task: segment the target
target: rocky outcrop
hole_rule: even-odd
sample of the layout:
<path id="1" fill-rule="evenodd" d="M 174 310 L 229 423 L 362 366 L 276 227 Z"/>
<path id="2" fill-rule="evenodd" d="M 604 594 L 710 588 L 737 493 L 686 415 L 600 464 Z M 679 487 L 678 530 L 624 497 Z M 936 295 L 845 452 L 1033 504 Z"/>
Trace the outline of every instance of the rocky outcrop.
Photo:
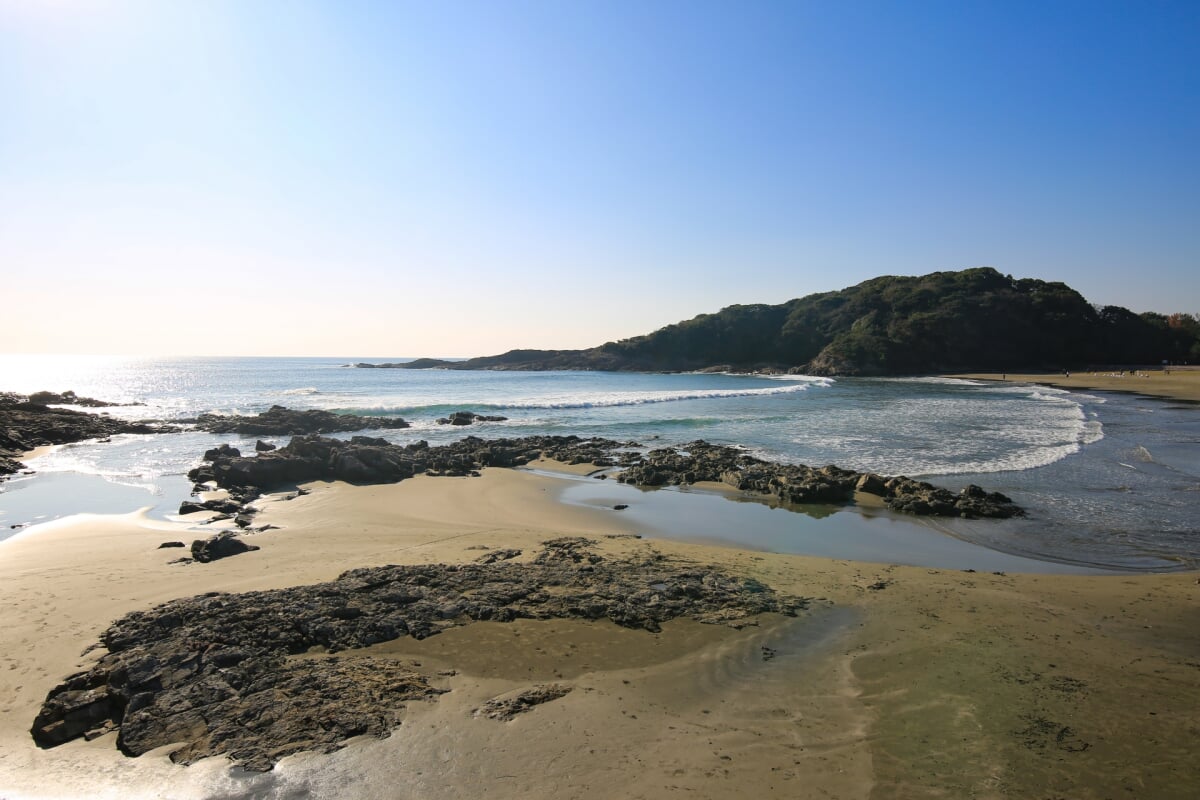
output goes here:
<path id="1" fill-rule="evenodd" d="M 349 414 L 336 414 L 322 410 L 294 410 L 276 404 L 266 411 L 254 416 L 232 416 L 212 414 L 202 414 L 194 421 L 197 428 L 211 433 L 253 435 L 251 436 L 324 434 L 375 429 L 401 429 L 410 427 L 409 423 L 397 417 L 372 417 Z"/>
<path id="2" fill-rule="evenodd" d="M 486 564 L 490 564 L 511 559 L 516 558 L 522 555 L 522 550 L 514 548 L 500 548 L 502 549 L 492 550 L 477 558 L 475 563 Z"/>
<path id="3" fill-rule="evenodd" d="M 228 457 L 240 457 L 241 453 L 239 449 L 223 442 L 219 447 L 209 449 L 203 454 L 203 459 L 207 461 L 212 461 L 219 458 Z"/>
<path id="4" fill-rule="evenodd" d="M 407 362 L 393 362 L 377 363 L 359 362 L 349 366 L 357 368 L 412 369 L 447 369 L 460 362 L 434 358 L 420 358 Z"/>
<path id="5" fill-rule="evenodd" d="M 36 392 L 28 396 L 28 402 L 37 405 L 47 405 L 51 404 L 70 405 L 85 407 L 116 407 L 124 404 L 109 402 L 88 397 L 80 397 L 73 391 L 68 391 L 60 393 L 45 391 Z M 127 405 L 143 405 L 140 403 L 133 403 Z"/>
<path id="6" fill-rule="evenodd" d="M 78 737 L 116 729 L 118 749 L 132 757 L 169 743 L 184 742 L 170 757 L 179 764 L 223 753 L 248 769 L 267 770 L 281 757 L 300 750 L 333 751 L 352 735 L 384 736 L 400 722 L 405 701 L 434 697 L 443 690 L 394 659 L 343 653 L 343 657 L 312 656 L 310 650 L 349 651 L 406 636 L 422 638 L 477 621 L 509 622 L 518 619 L 606 619 L 625 627 L 657 632 L 664 621 L 686 616 L 707 623 L 733 623 L 766 612 L 794 615 L 807 601 L 780 595 L 763 584 L 706 567 L 668 560 L 660 555 L 619 560 L 602 558 L 584 538 L 551 539 L 531 563 L 393 566 L 351 570 L 330 583 L 242 594 L 214 593 L 170 602 L 149 611 L 132 613 L 115 622 L 101 637 L 108 651 L 89 670 L 73 675 L 50 692 L 30 731 L 39 746 L 52 747 Z M 503 705 L 513 711 L 559 696 L 557 687 Z"/>
<path id="7" fill-rule="evenodd" d="M 818 468 L 764 461 L 736 448 L 696 441 L 678 448 L 661 448 L 642 454 L 637 444 L 575 437 L 545 436 L 489 440 L 469 436 L 448 445 L 433 447 L 422 441 L 400 447 L 382 439 L 357 436 L 347 441 L 318 436 L 294 437 L 287 446 L 252 457 L 211 452 L 212 463 L 192 470 L 188 476 L 198 483 L 209 482 L 257 498 L 257 489 L 324 479 L 364 484 L 393 483 L 420 474 L 439 476 L 472 476 L 485 467 L 516 467 L 544 457 L 572 464 L 589 463 L 598 467 L 623 466 L 618 481 L 648 487 L 718 482 L 747 493 L 789 504 L 835 504 L 852 502 L 856 492 L 880 496 L 895 511 L 925 515 L 1007 518 L 1024 513 L 1008 497 L 972 485 L 957 493 L 903 476 L 889 477 L 846 470 L 831 465 Z"/>
<path id="8" fill-rule="evenodd" d="M 447 417 L 437 419 L 437 424 L 461 426 L 469 425 L 475 422 L 498 422 L 507 421 L 507 417 L 496 415 L 484 415 L 478 414 L 468 411 L 455 411 Z"/>
<path id="9" fill-rule="evenodd" d="M 40 392 L 28 397 L 10 393 L 0 393 L 0 475 L 15 473 L 25 467 L 18 459 L 25 452 L 40 446 L 64 444 L 128 433 L 144 434 L 176 432 L 178 428 L 160 423 L 145 421 L 130 422 L 103 415 L 62 408 L 52 408 L 48 404 L 69 398 L 68 403 L 76 405 L 109 404 L 87 398 L 78 398 L 71 392 L 60 394 Z M 33 397 L 39 398 L 39 402 L 32 402 Z"/>
<path id="10" fill-rule="evenodd" d="M 1008 497 L 998 492 L 988 492 L 976 485 L 969 485 L 957 493 L 923 482 L 901 476 L 885 481 L 883 492 L 878 493 L 893 510 L 920 515 L 955 516 L 967 518 L 1005 518 L 1023 515 L 1023 511 Z"/>
<path id="11" fill-rule="evenodd" d="M 574 688 L 566 684 L 554 683 L 552 684 L 541 684 L 507 693 L 489 700 L 480 708 L 475 710 L 475 716 L 481 716 L 501 721 L 510 721 L 518 715 L 531 710 L 538 705 L 563 697 Z"/>
<path id="12" fill-rule="evenodd" d="M 576 436 L 541 436 L 491 440 L 469 437 L 447 445 L 434 447 L 423 441 L 400 446 L 378 438 L 356 436 L 347 441 L 316 435 L 294 437 L 285 447 L 250 457 L 216 455 L 210 464 L 191 470 L 188 477 L 198 483 L 212 481 L 224 488 L 254 486 L 263 488 L 322 479 L 368 484 L 397 482 L 419 474 L 439 476 L 468 476 L 486 466 L 512 467 L 524 465 L 539 458 L 553 458 L 571 463 L 589 463 L 614 464 L 613 452 L 636 445 L 601 439 L 582 439 Z"/>
<path id="13" fill-rule="evenodd" d="M 193 541 L 191 548 L 192 558 L 198 563 L 209 563 L 216 560 L 247 552 L 260 550 L 258 546 L 248 544 L 231 532 L 224 532 L 206 539 Z"/>
<path id="14" fill-rule="evenodd" d="M 625 469 L 617 480 L 643 486 L 684 485 L 707 481 L 720 482 L 739 490 L 775 499 L 788 504 L 831 503 L 850 503 L 856 491 L 879 496 L 893 510 L 922 515 L 1004 518 L 1021 515 L 1023 511 L 1002 493 L 989 493 L 977 486 L 969 486 L 958 493 L 905 477 L 889 477 L 846 470 L 831 465 L 818 468 L 769 462 L 754 457 L 739 448 L 713 445 L 703 441 L 696 441 L 678 448 L 665 448 L 649 452 L 641 463 Z"/>

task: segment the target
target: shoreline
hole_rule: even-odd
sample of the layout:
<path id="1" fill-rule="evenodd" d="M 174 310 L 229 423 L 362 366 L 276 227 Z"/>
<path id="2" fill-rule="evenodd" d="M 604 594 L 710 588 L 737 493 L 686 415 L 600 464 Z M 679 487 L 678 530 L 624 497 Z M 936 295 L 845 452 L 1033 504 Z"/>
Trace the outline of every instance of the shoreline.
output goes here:
<path id="1" fill-rule="evenodd" d="M 1170 367 L 1168 375 L 1161 369 L 1142 370 L 1122 376 L 1118 374 L 1089 372 L 1071 372 L 1069 376 L 1061 373 L 1008 373 L 992 372 L 943 374 L 938 377 L 981 381 L 1013 383 L 1028 383 L 1073 390 L 1092 390 L 1118 392 L 1200 404 L 1200 367 Z"/>
<path id="2" fill-rule="evenodd" d="M 996 575 L 729 549 L 659 538 L 645 540 L 621 514 L 559 502 L 566 480 L 508 469 L 485 469 L 481 478 L 420 477 L 389 485 L 311 484 L 312 494 L 267 502 L 258 519 L 281 528 L 246 537 L 263 549 L 208 564 L 168 565 L 178 551 L 156 549 L 160 542 L 202 535 L 183 523 L 150 521 L 135 515 L 62 519 L 0 546 L 0 574 L 10 598 L 9 619 L 0 636 L 0 795 L 8 800 L 49 796 L 217 797 L 298 786 L 416 797 L 455 797 L 484 785 L 499 798 L 565 793 L 583 797 L 699 791 L 710 797 L 793 794 L 802 786 L 840 797 L 947 795 L 1106 797 L 1123 785 L 1141 796 L 1184 797 L 1200 779 L 1190 712 L 1200 701 L 1199 587 L 1195 573 L 1101 576 Z M 396 657 L 428 660 L 456 673 L 443 679 L 449 693 L 432 702 L 409 703 L 401 726 L 385 739 L 354 740 L 332 755 L 304 753 L 284 759 L 273 772 L 235 778 L 221 757 L 177 767 L 158 751 L 130 760 L 115 750 L 112 734 L 39 751 L 27 731 L 47 690 L 97 655 L 79 656 L 122 613 L 205 591 L 250 591 L 329 580 L 345 569 L 393 563 L 468 563 L 485 548 L 520 547 L 529 558 L 541 540 L 568 535 L 588 536 L 604 556 L 652 555 L 710 564 L 815 601 L 794 629 L 769 620 L 742 632 L 669 626 L 655 635 L 570 620 L 548 627 L 476 623 L 418 642 L 399 639 Z M 507 723 L 475 718 L 469 711 L 486 698 L 528 684 L 512 671 L 526 666 L 540 678 L 569 663 L 575 691 Z M 608 663 L 570 662 L 567 645 L 609 653 Z M 488 651 L 502 654 L 503 667 L 486 663 Z M 773 648 L 784 654 L 768 662 L 758 649 Z"/>
<path id="3" fill-rule="evenodd" d="M 905 514 L 891 510 L 875 495 L 858 493 L 846 504 L 787 505 L 775 498 L 747 493 L 724 483 L 703 481 L 685 486 L 639 487 L 612 481 L 583 480 L 588 472 L 566 464 L 572 477 L 561 493 L 564 502 L 603 510 L 619 514 L 651 539 L 768 553 L 830 558 L 868 564 L 893 564 L 942 569 L 975 569 L 981 572 L 1004 571 L 1017 573 L 1118 575 L 1187 570 L 1169 561 L 1155 566 L 1116 566 L 1087 558 L 1087 553 L 1072 559 L 1025 553 L 977 543 L 952 525 L 961 520 Z M 519 468 L 554 477 L 559 465 L 550 461 Z"/>

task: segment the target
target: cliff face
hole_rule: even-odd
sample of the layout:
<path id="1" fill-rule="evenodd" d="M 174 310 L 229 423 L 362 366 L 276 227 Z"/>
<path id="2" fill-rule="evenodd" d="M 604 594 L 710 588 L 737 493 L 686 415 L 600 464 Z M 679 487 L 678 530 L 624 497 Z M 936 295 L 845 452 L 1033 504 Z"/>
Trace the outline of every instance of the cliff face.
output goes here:
<path id="1" fill-rule="evenodd" d="M 1200 323 L 1192 315 L 1135 314 L 1119 306 L 1095 307 L 1065 283 L 1013 278 L 988 267 L 913 277 L 882 276 L 836 292 L 815 294 L 776 305 L 737 305 L 674 324 L 645 335 L 582 350 L 521 350 L 459 362 L 422 361 L 388 366 L 418 368 L 546 370 L 567 369 L 677 371 L 723 368 L 737 370 L 766 369 L 822 375 L 886 375 L 968 370 L 1060 369 L 1096 363 L 1157 363 L 1165 359 L 1173 361 L 1200 360 Z"/>

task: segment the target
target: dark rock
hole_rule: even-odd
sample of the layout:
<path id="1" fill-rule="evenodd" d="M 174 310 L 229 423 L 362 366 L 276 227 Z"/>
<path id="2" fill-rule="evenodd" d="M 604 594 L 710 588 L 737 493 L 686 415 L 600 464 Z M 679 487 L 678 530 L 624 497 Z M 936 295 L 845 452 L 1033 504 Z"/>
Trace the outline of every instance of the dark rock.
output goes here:
<path id="1" fill-rule="evenodd" d="M 224 532 L 204 540 L 194 540 L 191 546 L 192 556 L 196 562 L 205 563 L 250 551 L 260 550 L 258 546 L 248 544 L 230 532 Z"/>
<path id="2" fill-rule="evenodd" d="M 295 410 L 276 405 L 265 412 L 254 416 L 232 416 L 205 414 L 196 419 L 195 424 L 198 429 L 214 433 L 231 433 L 247 435 L 290 435 L 321 434 L 357 431 L 367 429 L 400 429 L 410 427 L 403 419 L 392 417 L 367 417 L 350 414 L 336 414 L 321 410 Z"/>
<path id="3" fill-rule="evenodd" d="M 395 363 L 396 362 L 374 363 L 360 362 L 349 366 L 357 368 L 410 369 L 447 369 L 460 362 L 431 358 L 419 358 L 412 361 Z"/>
<path id="4" fill-rule="evenodd" d="M 503 548 L 488 552 L 476 559 L 476 563 L 485 564 L 490 564 L 519 557 L 522 553 L 521 549 L 509 548 Z"/>
<path id="5" fill-rule="evenodd" d="M 904 477 L 887 478 L 871 473 L 858 473 L 830 465 L 817 469 L 807 466 L 767 462 L 749 455 L 737 448 L 712 445 L 703 441 L 695 441 L 678 448 L 666 448 L 650 451 L 641 462 L 629 465 L 618 477 L 620 481 L 642 486 L 685 485 L 703 481 L 718 481 L 739 490 L 772 498 L 787 504 L 833 504 L 851 502 L 856 491 L 882 496 L 892 510 L 915 514 L 951 516 L 1006 518 L 1024 513 L 1010 499 L 998 493 L 988 493 L 978 487 L 967 487 L 958 496 L 945 489 Z"/>
<path id="6" fill-rule="evenodd" d="M 79 397 L 71 390 L 61 393 L 42 391 L 36 392 L 28 396 L 28 403 L 45 406 L 50 404 L 71 405 L 85 407 L 115 407 L 123 404 L 109 402 L 87 397 Z M 130 405 L 143 405 L 139 403 Z"/>
<path id="7" fill-rule="evenodd" d="M 539 685 L 498 696 L 489 700 L 480 708 L 475 711 L 475 715 L 502 721 L 509 721 L 519 714 L 532 710 L 536 706 L 559 698 L 569 693 L 574 688 L 568 685 L 555 683 Z"/>
<path id="8" fill-rule="evenodd" d="M 593 438 L 546 436 L 488 440 L 470 436 L 447 445 L 432 447 L 425 441 L 399 446 L 378 438 L 356 436 L 348 442 L 316 435 L 296 436 L 285 447 L 253 457 L 219 456 L 211 464 L 193 469 L 187 476 L 197 482 L 210 480 L 234 493 L 314 480 L 341 480 L 363 484 L 396 482 L 418 474 L 455 477 L 474 476 L 484 467 L 516 467 L 544 457 L 569 464 L 622 465 L 618 481 L 648 487 L 720 482 L 744 492 L 792 505 L 851 503 L 856 491 L 879 495 L 891 509 L 906 513 L 951 516 L 1005 518 L 1024 513 L 1006 496 L 971 485 L 958 494 L 902 476 L 888 477 L 846 470 L 830 465 L 819 468 L 763 461 L 737 448 L 696 441 L 678 448 L 660 448 L 643 454 L 636 451 L 638 444 Z M 250 501 L 239 496 L 242 505 Z"/>
<path id="9" fill-rule="evenodd" d="M 867 473 L 862 475 L 858 480 L 855 487 L 858 492 L 880 496 L 885 495 L 886 491 L 885 479 L 880 476 L 873 473 Z"/>
<path id="10" fill-rule="evenodd" d="M 301 750 L 334 751 L 350 736 L 385 736 L 399 724 L 404 701 L 435 697 L 441 690 L 397 660 L 349 653 L 337 658 L 287 658 L 320 647 L 333 654 L 407 636 L 422 638 L 479 620 L 509 622 L 518 619 L 607 619 L 626 627 L 658 632 L 662 622 L 683 616 L 718 625 L 768 612 L 793 615 L 807 604 L 803 599 L 778 595 L 763 584 L 694 564 L 669 560 L 659 554 L 623 560 L 607 560 L 594 553 L 588 539 L 564 538 L 549 541 L 531 564 L 506 560 L 491 564 L 389 566 L 351 570 L 329 583 L 239 594 L 209 593 L 126 615 L 106 630 L 101 639 L 108 654 L 50 691 L 31 729 L 34 741 L 49 748 L 107 726 L 118 729 L 117 747 L 131 757 L 168 744 L 181 743 L 170 758 L 182 764 L 223 753 L 249 770 L 268 770 L 280 758 Z M 562 687 L 537 687 L 499 700 L 498 713 L 515 712 L 563 695 Z"/>
<path id="11" fill-rule="evenodd" d="M 158 547 L 158 549 L 171 548 L 182 548 L 186 546 L 184 542 L 178 541 L 169 541 L 161 543 Z"/>
<path id="12" fill-rule="evenodd" d="M 957 495 L 945 489 L 901 476 L 886 481 L 887 493 L 884 500 L 892 509 L 922 515 L 959 516 L 969 518 L 1005 518 L 1023 515 L 1023 511 L 1006 496 L 1000 493 L 989 493 L 977 486 L 969 486 Z"/>
<path id="13" fill-rule="evenodd" d="M 276 445 L 264 441 L 260 439 L 256 441 L 255 448 L 256 452 L 264 452 L 271 451 L 276 449 Z"/>
<path id="14" fill-rule="evenodd" d="M 203 509 L 223 514 L 236 514 L 242 511 L 245 500 L 231 498 L 227 499 L 219 499 L 206 501 L 200 504 Z"/>
<path id="15" fill-rule="evenodd" d="M 205 501 L 206 502 L 184 501 L 180 505 L 178 513 L 182 515 L 204 511 L 222 514 L 236 514 L 242 510 L 242 503 L 231 498 Z"/>
<path id="16" fill-rule="evenodd" d="M 61 395 L 41 392 L 32 395 L 45 402 L 30 402 L 28 397 L 11 393 L 0 393 L 0 475 L 13 474 L 26 468 L 18 459 L 24 452 L 40 446 L 63 444 L 93 439 L 101 440 L 117 434 L 132 433 L 140 434 L 177 432 L 178 427 L 150 422 L 129 422 L 73 409 L 51 408 L 46 403 L 63 402 L 67 404 L 86 405 L 89 398 L 78 398 L 69 392 Z"/>
<path id="17" fill-rule="evenodd" d="M 574 463 L 588 463 L 631 445 L 609 440 L 584 439 L 574 436 L 537 436 L 520 439 L 485 440 L 471 436 L 447 445 L 432 448 L 425 440 L 402 446 L 378 438 L 356 437 L 347 441 L 315 435 L 296 436 L 284 447 L 252 457 L 219 457 L 211 464 L 193 469 L 187 476 L 194 481 L 212 480 L 219 486 L 235 491 L 243 487 L 269 487 L 315 480 L 343 480 L 359 484 L 392 483 L 420 474 L 443 476 L 469 476 L 486 466 L 515 467 L 543 457 Z"/>
<path id="18" fill-rule="evenodd" d="M 391 447 L 392 443 L 381 437 L 372 437 L 357 435 L 350 438 L 350 445 L 377 447 Z"/>
<path id="19" fill-rule="evenodd" d="M 628 504 L 615 504 L 612 509 L 619 511 L 624 510 L 628 508 Z"/>
<path id="20" fill-rule="evenodd" d="M 437 419 L 438 424 L 447 424 L 461 426 L 469 425 L 475 422 L 496 422 L 507 421 L 507 417 L 495 415 L 483 415 L 468 411 L 457 411 L 444 418 Z"/>
<path id="21" fill-rule="evenodd" d="M 219 447 L 210 449 L 205 452 L 203 456 L 203 461 L 213 461 L 219 458 L 229 458 L 242 456 L 240 450 L 226 443 L 222 443 Z"/>
<path id="22" fill-rule="evenodd" d="M 55 690 L 33 722 L 32 733 L 39 745 L 45 747 L 58 745 L 79 737 L 96 726 L 112 719 L 114 715 L 114 698 L 107 687 L 77 688 L 65 688 L 60 686 L 61 691 Z"/>

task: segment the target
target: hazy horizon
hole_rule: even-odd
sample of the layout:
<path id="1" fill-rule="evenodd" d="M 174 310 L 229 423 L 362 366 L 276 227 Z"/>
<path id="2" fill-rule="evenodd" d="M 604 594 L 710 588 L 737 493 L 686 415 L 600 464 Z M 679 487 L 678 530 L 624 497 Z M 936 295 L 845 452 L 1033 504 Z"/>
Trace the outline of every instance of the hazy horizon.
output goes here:
<path id="1" fill-rule="evenodd" d="M 878 277 L 991 266 L 1003 273 L 1066 283 L 1095 303 L 1144 311 L 1200 313 L 1200 151 L 1200 57 L 1193 47 L 1200 6 L 1182 2 L 951 3 L 463 2 L 453 4 L 108 0 L 0 1 L 0 253 L 8 331 L 0 352 L 159 355 L 358 355 L 362 358 L 470 357 L 521 348 L 580 349 L 646 333 L 736 303 L 777 303 Z"/>

